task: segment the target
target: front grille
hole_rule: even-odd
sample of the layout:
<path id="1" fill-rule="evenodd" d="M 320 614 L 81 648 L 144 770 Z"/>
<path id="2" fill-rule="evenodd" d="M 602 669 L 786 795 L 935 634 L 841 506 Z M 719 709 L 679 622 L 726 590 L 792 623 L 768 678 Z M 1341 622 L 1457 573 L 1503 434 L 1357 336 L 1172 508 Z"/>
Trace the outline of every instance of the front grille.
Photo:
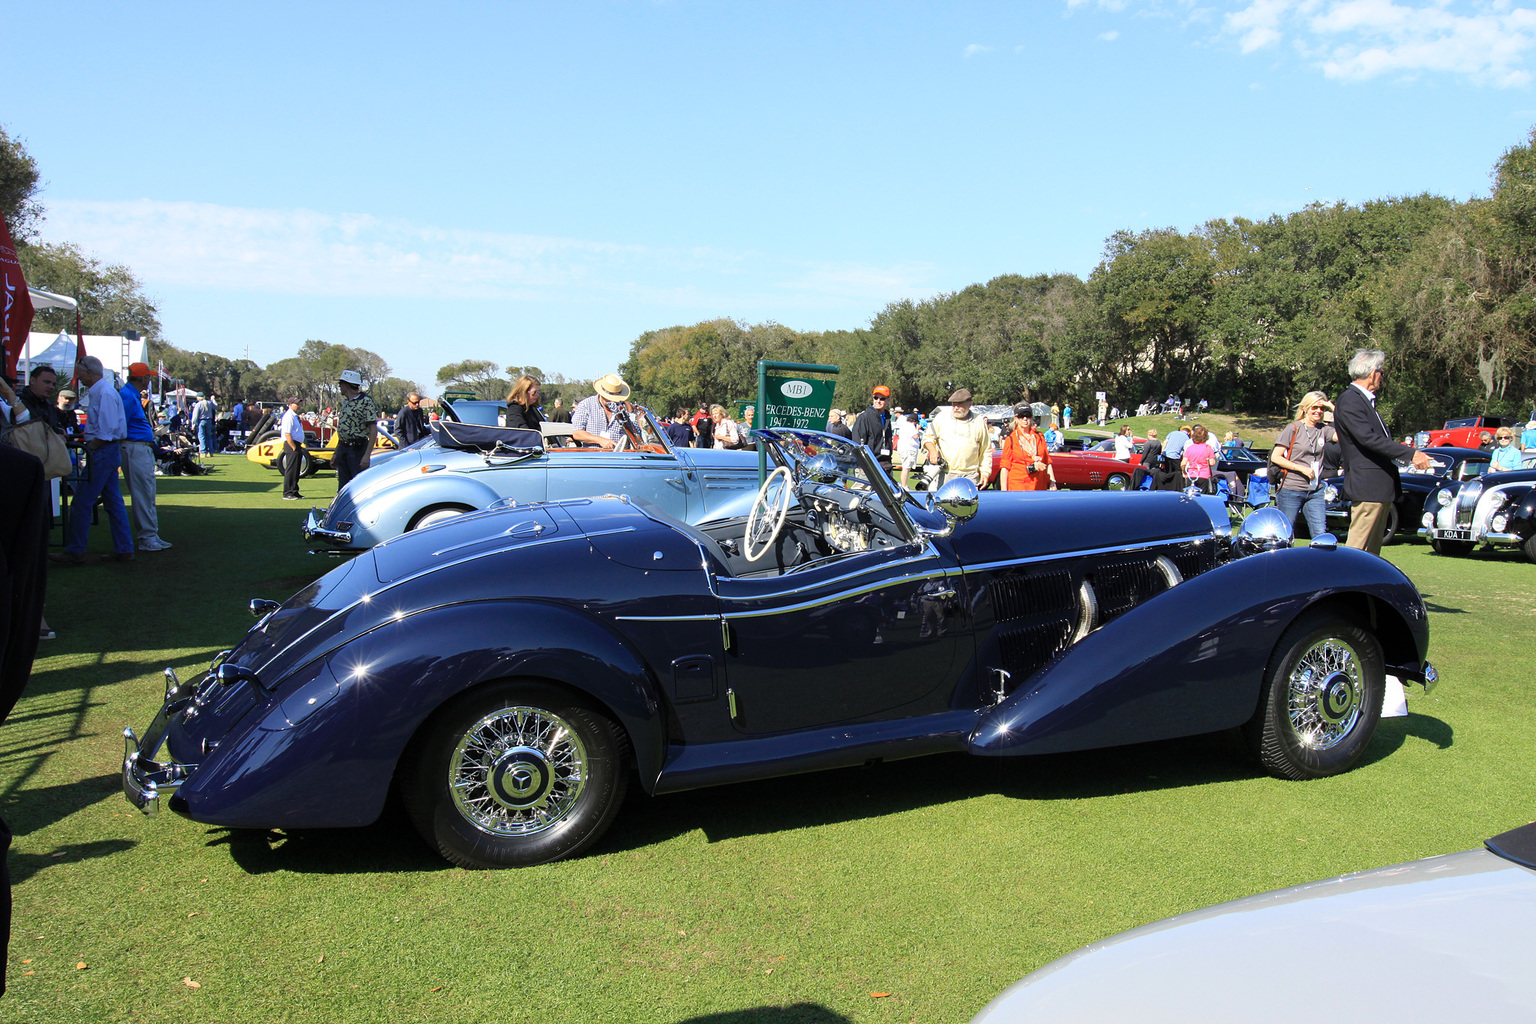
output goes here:
<path id="1" fill-rule="evenodd" d="M 1044 613 L 1075 610 L 1076 602 L 1074 595 L 1071 574 L 1064 570 L 997 579 L 993 585 L 993 598 L 996 618 L 1000 622 L 1009 622 Z"/>
<path id="2" fill-rule="evenodd" d="M 1182 578 L 1187 580 L 1199 575 L 1215 567 L 1216 561 L 1216 546 L 1212 543 L 1189 543 L 1167 554 L 1179 571 Z"/>
<path id="3" fill-rule="evenodd" d="M 1109 622 L 1166 587 L 1166 582 L 1147 557 L 1101 565 L 1089 576 L 1100 605 L 1100 622 Z"/>
<path id="4" fill-rule="evenodd" d="M 1012 688 L 1016 688 L 1071 646 L 1081 629 L 1110 622 L 1173 586 L 1168 562 L 1184 580 L 1211 570 L 1217 563 L 1217 545 L 1213 542 L 1190 541 L 1177 545 L 1074 559 L 1069 556 L 1055 567 L 995 576 L 988 585 L 994 618 L 999 660 L 1012 677 Z"/>
<path id="5" fill-rule="evenodd" d="M 1075 623 L 1064 618 L 1055 621 L 1008 629 L 999 633 L 999 649 L 1004 666 L 1012 675 L 1015 683 L 1021 682 L 1044 666 L 1070 645 Z"/>

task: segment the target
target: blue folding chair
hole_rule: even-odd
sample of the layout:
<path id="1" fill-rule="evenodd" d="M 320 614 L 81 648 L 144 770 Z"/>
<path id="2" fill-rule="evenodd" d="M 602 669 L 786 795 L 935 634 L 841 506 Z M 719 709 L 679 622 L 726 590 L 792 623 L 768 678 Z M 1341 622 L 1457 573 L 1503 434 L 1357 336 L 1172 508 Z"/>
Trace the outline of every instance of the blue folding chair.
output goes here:
<path id="1" fill-rule="evenodd" d="M 1247 503 L 1253 507 L 1258 508 L 1271 503 L 1273 499 L 1270 490 L 1267 467 L 1255 471 L 1249 478 L 1248 484 Z"/>

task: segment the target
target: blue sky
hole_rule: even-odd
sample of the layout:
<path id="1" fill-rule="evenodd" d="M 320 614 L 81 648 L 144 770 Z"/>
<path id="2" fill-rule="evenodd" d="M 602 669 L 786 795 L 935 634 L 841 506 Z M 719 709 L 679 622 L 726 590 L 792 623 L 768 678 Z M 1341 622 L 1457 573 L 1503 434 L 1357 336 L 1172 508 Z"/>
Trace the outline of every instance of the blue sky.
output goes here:
<path id="1" fill-rule="evenodd" d="M 438 366 L 469 357 L 589 378 L 614 369 L 641 331 L 720 316 L 814 330 L 862 327 L 890 301 L 927 298 L 1005 273 L 1091 272 L 1111 232 L 1289 212 L 1308 204 L 1430 192 L 1462 199 L 1487 192 L 1492 163 L 1536 125 L 1536 10 L 1507 3 L 1432 3 L 1383 0 L 1257 0 L 1228 4 L 1110 0 L 1027 3 L 614 3 L 336 4 L 26 4 L 7 18 L 31 59 L 0 91 L 0 121 L 37 159 L 45 182 L 43 239 L 76 242 L 101 260 L 131 265 L 157 303 L 169 342 L 265 363 L 292 355 L 307 337 L 372 349 L 431 392 Z"/>

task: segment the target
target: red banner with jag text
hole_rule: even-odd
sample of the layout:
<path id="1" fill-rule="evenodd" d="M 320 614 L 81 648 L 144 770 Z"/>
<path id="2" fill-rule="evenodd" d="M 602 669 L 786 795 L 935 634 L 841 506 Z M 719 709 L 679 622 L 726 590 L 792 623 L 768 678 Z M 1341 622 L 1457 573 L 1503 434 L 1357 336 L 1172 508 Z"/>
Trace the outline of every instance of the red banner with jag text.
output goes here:
<path id="1" fill-rule="evenodd" d="M 15 380 L 17 364 L 28 337 L 34 316 L 34 308 L 17 258 L 9 226 L 0 217 L 0 347 L 3 351 L 5 373 L 8 379 Z"/>

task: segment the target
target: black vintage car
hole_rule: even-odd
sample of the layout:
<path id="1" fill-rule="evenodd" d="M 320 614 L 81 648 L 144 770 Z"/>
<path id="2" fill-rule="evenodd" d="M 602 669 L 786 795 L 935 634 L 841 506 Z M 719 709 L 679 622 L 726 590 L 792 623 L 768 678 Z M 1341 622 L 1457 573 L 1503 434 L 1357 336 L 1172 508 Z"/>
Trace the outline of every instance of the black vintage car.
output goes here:
<path id="1" fill-rule="evenodd" d="M 1420 522 L 1428 495 L 1447 483 L 1454 483 L 1477 478 L 1487 469 L 1491 455 L 1486 450 L 1454 447 L 1430 447 L 1422 450 L 1432 459 L 1433 467 L 1427 471 L 1417 471 L 1408 466 L 1400 467 L 1401 494 L 1387 514 L 1382 543 L 1393 543 L 1400 535 L 1411 537 L 1420 532 Z M 1326 480 L 1327 515 L 1332 528 L 1341 536 L 1347 532 L 1351 511 L 1351 502 L 1346 496 L 1346 477 L 1338 476 Z"/>
<path id="2" fill-rule="evenodd" d="M 152 812 L 163 803 L 198 821 L 238 828 L 361 826 L 374 820 L 395 791 L 420 832 L 443 856 L 464 866 L 526 866 L 578 853 L 607 829 L 632 781 L 654 794 L 953 750 L 996 757 L 1077 750 L 1238 729 L 1264 769 L 1297 780 L 1347 771 L 1363 754 L 1381 714 L 1386 674 L 1431 685 L 1426 609 L 1410 581 L 1386 561 L 1324 541 L 1292 549 L 1288 524 L 1273 508 L 1254 513 L 1235 540 L 1220 500 L 1179 494 L 997 493 L 981 498 L 969 480 L 949 481 L 929 504 L 898 491 L 865 449 L 830 434 L 779 428 L 755 432 L 774 465 L 748 517 L 688 526 L 640 498 L 607 496 L 495 508 L 391 539 L 341 565 L 285 602 L 252 601 L 259 623 L 197 679 L 175 680 L 141 741 L 129 731 L 122 778 L 129 801 Z"/>
<path id="3" fill-rule="evenodd" d="M 1468 554 L 1477 546 L 1519 549 L 1529 561 L 1536 562 L 1536 467 L 1528 456 L 1526 468 L 1487 474 L 1466 483 L 1446 482 L 1426 499 L 1419 533 L 1429 538 L 1436 553 L 1456 556 Z"/>

